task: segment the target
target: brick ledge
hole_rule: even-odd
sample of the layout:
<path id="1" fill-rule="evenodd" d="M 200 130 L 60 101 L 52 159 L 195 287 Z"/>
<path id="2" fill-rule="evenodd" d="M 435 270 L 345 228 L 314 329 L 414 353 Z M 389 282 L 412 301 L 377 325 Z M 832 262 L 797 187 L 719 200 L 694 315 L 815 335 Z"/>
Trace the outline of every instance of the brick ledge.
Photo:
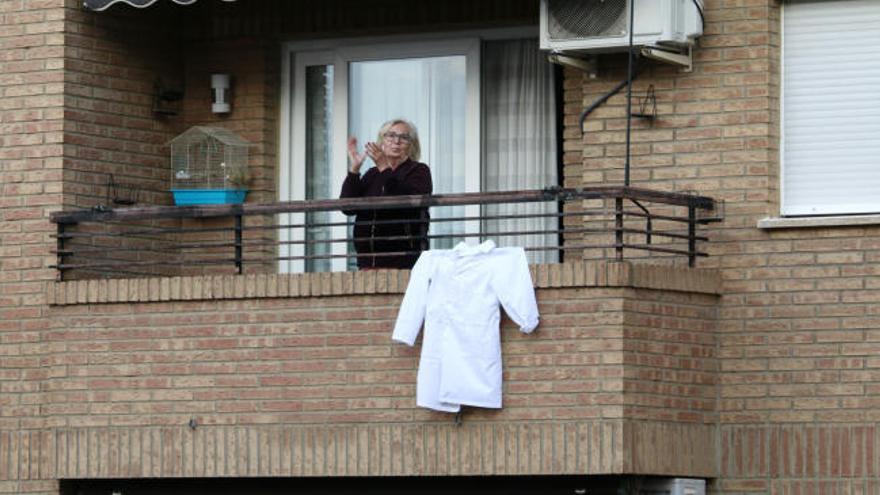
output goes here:
<path id="1" fill-rule="evenodd" d="M 714 425 L 665 423 L 597 419 L 580 421 L 509 423 L 468 422 L 458 426 L 453 423 L 285 425 L 231 425 L 201 426 L 195 429 L 182 426 L 50 428 L 30 431 L 0 431 L 0 440 L 15 463 L 0 463 L 0 485 L 3 480 L 118 478 L 178 478 L 262 476 L 388 476 L 621 474 L 625 473 L 716 477 Z"/>
<path id="2" fill-rule="evenodd" d="M 382 294 L 401 294 L 405 291 L 409 276 L 409 270 L 375 270 L 377 271 L 291 274 L 265 274 L 89 280 L 47 283 L 46 292 L 48 305 L 60 305 L 124 303 L 269 298 L 336 296 Z M 533 265 L 530 269 L 536 289 L 580 287 L 626 287 L 712 294 L 720 294 L 720 274 L 715 270 L 621 262 L 585 261 L 572 263 Z"/>

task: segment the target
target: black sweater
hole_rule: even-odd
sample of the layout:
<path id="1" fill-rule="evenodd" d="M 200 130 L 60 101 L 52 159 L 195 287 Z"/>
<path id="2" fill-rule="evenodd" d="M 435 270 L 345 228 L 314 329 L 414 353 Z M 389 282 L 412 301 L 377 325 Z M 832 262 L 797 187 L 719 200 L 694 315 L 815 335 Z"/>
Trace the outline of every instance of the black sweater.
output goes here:
<path id="1" fill-rule="evenodd" d="M 359 268 L 412 268 L 422 250 L 427 249 L 428 210 L 419 208 L 403 208 L 401 209 L 342 211 L 347 215 L 356 215 L 354 233 L 356 250 L 359 255 L 357 261 Z M 432 194 L 433 188 L 429 166 L 409 159 L 393 170 L 387 169 L 381 172 L 374 167 L 367 171 L 362 178 L 359 174 L 349 172 L 342 186 L 340 198 L 393 196 L 397 195 Z M 370 256 L 374 253 L 406 252 L 407 254 L 387 256 Z M 406 236 L 411 238 L 405 239 L 380 239 L 393 236 Z M 402 221 L 394 223 L 375 223 L 373 222 Z"/>

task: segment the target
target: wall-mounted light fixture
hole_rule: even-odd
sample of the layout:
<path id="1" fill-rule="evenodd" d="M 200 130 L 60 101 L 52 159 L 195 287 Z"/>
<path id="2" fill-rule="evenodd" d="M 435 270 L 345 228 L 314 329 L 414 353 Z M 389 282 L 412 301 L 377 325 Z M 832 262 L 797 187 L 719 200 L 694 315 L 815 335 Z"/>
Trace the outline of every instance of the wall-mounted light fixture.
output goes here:
<path id="1" fill-rule="evenodd" d="M 230 97 L 230 74 L 212 74 L 211 77 L 212 101 L 212 112 L 220 114 L 225 113 L 229 113 L 231 110 Z"/>

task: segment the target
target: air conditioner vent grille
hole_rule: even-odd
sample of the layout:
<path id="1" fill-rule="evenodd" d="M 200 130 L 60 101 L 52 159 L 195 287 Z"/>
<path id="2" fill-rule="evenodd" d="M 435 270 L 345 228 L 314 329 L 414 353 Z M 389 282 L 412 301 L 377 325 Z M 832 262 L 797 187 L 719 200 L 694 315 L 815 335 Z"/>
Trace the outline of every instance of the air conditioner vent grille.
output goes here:
<path id="1" fill-rule="evenodd" d="M 548 0 L 548 32 L 550 39 L 559 40 L 607 36 L 619 36 L 626 33 L 626 10 L 627 0 Z"/>

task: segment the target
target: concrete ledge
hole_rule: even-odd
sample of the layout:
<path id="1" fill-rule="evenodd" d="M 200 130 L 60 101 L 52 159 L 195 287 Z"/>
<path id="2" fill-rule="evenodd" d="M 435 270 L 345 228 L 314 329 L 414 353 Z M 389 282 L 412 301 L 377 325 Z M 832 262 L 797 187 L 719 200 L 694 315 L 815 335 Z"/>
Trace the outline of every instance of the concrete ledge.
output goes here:
<path id="1" fill-rule="evenodd" d="M 376 271 L 291 274 L 266 274 L 91 280 L 60 282 L 48 282 L 46 290 L 48 304 L 57 306 L 64 305 L 238 299 L 334 296 L 384 294 L 401 294 L 405 291 L 409 277 L 409 270 L 374 270 Z M 684 267 L 638 264 L 627 262 L 586 261 L 571 263 L 534 265 L 530 267 L 535 288 L 598 287 L 626 287 L 716 294 L 720 293 L 720 275 L 716 270 L 694 269 Z"/>
<path id="2" fill-rule="evenodd" d="M 880 215 L 848 215 L 846 216 L 808 217 L 789 218 L 781 217 L 770 217 L 759 220 L 756 228 L 768 230 L 776 229 L 799 228 L 836 227 L 873 225 L 880 225 Z"/>

